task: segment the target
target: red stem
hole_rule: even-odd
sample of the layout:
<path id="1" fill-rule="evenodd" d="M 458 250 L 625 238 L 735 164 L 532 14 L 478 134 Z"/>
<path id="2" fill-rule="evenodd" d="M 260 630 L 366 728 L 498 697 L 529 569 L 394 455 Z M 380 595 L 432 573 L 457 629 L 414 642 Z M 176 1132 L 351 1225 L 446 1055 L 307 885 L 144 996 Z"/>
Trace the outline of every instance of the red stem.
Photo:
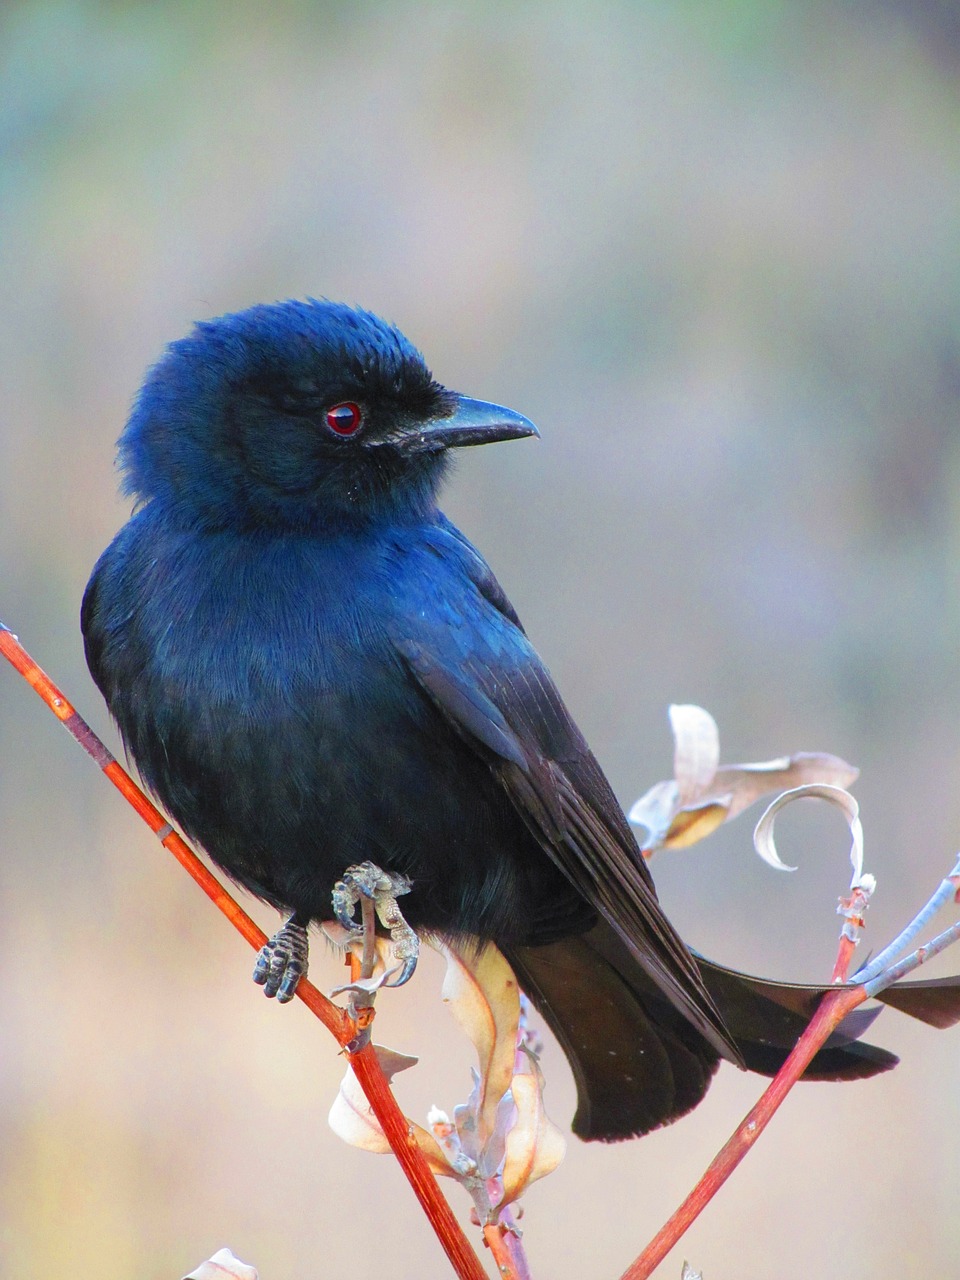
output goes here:
<path id="1" fill-rule="evenodd" d="M 178 861 L 240 933 L 257 950 L 267 941 L 265 934 L 205 866 L 77 712 L 64 695 L 35 662 L 13 633 L 0 623 L 0 652 L 31 686 Z M 370 1043 L 349 1058 L 354 1072 L 404 1172 L 460 1280 L 488 1280 L 486 1273 L 440 1190 L 425 1159 L 409 1132 L 409 1125 L 392 1094 Z M 300 980 L 296 994 L 344 1046 L 356 1035 L 357 1028 L 350 1018 L 304 977 Z"/>
<path id="2" fill-rule="evenodd" d="M 848 980 L 849 968 L 854 955 L 857 943 L 846 936 L 841 936 L 838 946 L 837 956 L 830 980 L 831 983 L 844 983 Z"/>
<path id="3" fill-rule="evenodd" d="M 815 1014 L 784 1064 L 762 1096 L 715 1158 L 693 1190 L 676 1212 L 622 1276 L 620 1280 L 646 1280 L 715 1195 L 749 1151 L 814 1056 L 848 1013 L 867 998 L 864 987 L 840 988 L 826 992 Z"/>
<path id="4" fill-rule="evenodd" d="M 505 1214 L 501 1213 L 501 1221 L 483 1226 L 483 1237 L 490 1250 L 498 1269 L 498 1274 L 508 1280 L 532 1280 L 527 1261 L 519 1236 L 503 1220 Z"/>

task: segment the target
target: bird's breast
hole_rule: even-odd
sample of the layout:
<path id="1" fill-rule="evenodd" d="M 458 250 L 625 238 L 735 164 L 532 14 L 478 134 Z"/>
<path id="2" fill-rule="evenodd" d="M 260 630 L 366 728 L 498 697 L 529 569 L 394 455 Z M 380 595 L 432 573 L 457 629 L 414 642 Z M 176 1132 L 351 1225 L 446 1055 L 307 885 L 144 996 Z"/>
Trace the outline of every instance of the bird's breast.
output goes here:
<path id="1" fill-rule="evenodd" d="M 152 538 L 99 571 L 93 627 L 98 645 L 112 630 L 101 684 L 138 768 L 175 818 L 235 878 L 270 901 L 322 918 L 329 915 L 330 888 L 348 865 L 368 858 L 415 880 L 411 919 L 422 926 L 507 937 L 515 931 L 504 911 L 524 895 L 506 891 L 543 861 L 485 759 L 468 746 L 416 684 L 390 638 L 423 611 L 448 635 L 456 631 L 464 603 L 456 593 L 473 589 L 420 543 L 317 544 Z"/>

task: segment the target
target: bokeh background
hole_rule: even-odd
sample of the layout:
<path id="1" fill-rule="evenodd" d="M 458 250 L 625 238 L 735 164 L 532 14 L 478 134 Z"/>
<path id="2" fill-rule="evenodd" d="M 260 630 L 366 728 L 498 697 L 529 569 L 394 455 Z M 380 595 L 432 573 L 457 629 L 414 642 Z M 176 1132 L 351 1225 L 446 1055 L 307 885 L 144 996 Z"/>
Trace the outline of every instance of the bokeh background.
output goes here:
<path id="1" fill-rule="evenodd" d="M 358 302 L 398 322 L 449 386 L 517 407 L 540 424 L 543 439 L 463 455 L 445 506 L 490 559 L 626 805 L 670 768 L 667 702 L 699 701 L 717 716 L 726 761 L 823 748 L 858 762 L 869 863 L 881 882 L 868 933 L 875 948 L 902 924 L 950 866 L 960 838 L 960 432 L 960 21 L 953 3 L 403 3 L 63 3 L 6 3 L 0 11 L 0 613 L 112 745 L 117 741 L 82 662 L 76 612 L 89 569 L 128 511 L 115 492 L 112 449 L 144 367 L 194 319 L 284 296 L 316 294 Z M 396 1167 L 338 1144 L 324 1120 L 342 1069 L 331 1041 L 300 1006 L 278 1010 L 249 984 L 251 954 L 11 672 L 0 671 L 0 1274 L 13 1280 L 170 1280 L 227 1243 L 267 1279 L 446 1275 L 444 1260 Z M 939 1034 L 885 1012 L 874 1038 L 904 1055 L 899 1071 L 863 1086 L 800 1088 L 746 1164 L 662 1269 L 674 1276 L 687 1256 L 712 1277 L 819 1276 L 855 1280 L 955 1275 L 960 1248 L 960 1032 Z M 848 881 L 843 823 L 811 809 L 784 819 L 785 856 L 802 869 L 779 877 L 751 855 L 749 818 L 654 866 L 664 901 L 690 941 L 718 960 L 783 977 L 826 978 L 835 952 L 835 900 Z M 725 1067 L 696 1115 L 643 1141 L 607 1148 L 572 1144 L 563 1167 L 527 1196 L 526 1241 L 537 1276 L 615 1277 L 659 1226 L 759 1092 L 759 1082 Z M 380 1003 L 379 1038 L 424 1059 L 397 1087 L 411 1115 L 464 1098 L 470 1057 L 439 1002 L 436 963 Z M 551 1113 L 567 1124 L 574 1094 L 561 1054 L 548 1043 L 544 1057 Z M 342 971 L 317 945 L 312 977 L 330 988 Z"/>

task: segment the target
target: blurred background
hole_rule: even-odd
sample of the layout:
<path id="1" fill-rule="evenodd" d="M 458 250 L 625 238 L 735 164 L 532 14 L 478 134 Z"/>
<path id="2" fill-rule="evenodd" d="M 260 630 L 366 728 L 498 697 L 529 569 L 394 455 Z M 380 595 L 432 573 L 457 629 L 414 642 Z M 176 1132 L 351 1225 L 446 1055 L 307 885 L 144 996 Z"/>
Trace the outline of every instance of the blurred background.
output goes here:
<path id="1" fill-rule="evenodd" d="M 83 664 L 76 613 L 91 565 L 128 513 L 112 474 L 113 446 L 145 367 L 194 320 L 261 301 L 312 293 L 363 304 L 400 324 L 447 385 L 528 413 L 544 438 L 463 455 L 444 505 L 492 563 L 625 805 L 671 769 L 667 703 L 696 700 L 716 715 L 726 762 L 808 749 L 834 751 L 858 764 L 869 868 L 880 878 L 867 939 L 875 950 L 903 924 L 951 866 L 960 837 L 960 431 L 960 19 L 953 3 L 453 3 L 63 3 L 6 3 L 0 11 L 0 613 L 112 747 L 117 740 Z M 227 1243 L 266 1279 L 446 1275 L 444 1259 L 397 1168 L 340 1144 L 325 1124 L 343 1067 L 330 1038 L 300 1006 L 278 1009 L 249 983 L 252 955 L 11 671 L 0 669 L 0 1274 L 21 1280 L 170 1280 Z M 675 1277 L 686 1256 L 710 1277 L 914 1278 L 954 1274 L 960 1249 L 960 1033 L 936 1033 L 886 1011 L 873 1038 L 903 1055 L 901 1069 L 870 1084 L 798 1088 L 760 1145 L 662 1269 Z M 808 805 L 782 819 L 783 856 L 801 870 L 777 876 L 751 854 L 749 815 L 691 852 L 661 855 L 654 867 L 663 900 L 689 941 L 717 960 L 776 976 L 825 980 L 832 967 L 848 841 L 840 817 Z M 572 1143 L 562 1169 L 528 1193 L 524 1229 L 536 1276 L 614 1278 L 663 1222 L 760 1091 L 760 1082 L 724 1066 L 703 1107 L 675 1127 L 613 1149 Z M 411 1116 L 466 1097 L 470 1056 L 439 1001 L 439 965 L 427 962 L 413 985 L 380 1000 L 378 1039 L 424 1059 L 397 1087 Z M 566 1127 L 574 1109 L 572 1079 L 551 1043 L 544 1053 L 550 1113 Z M 342 971 L 318 943 L 311 976 L 329 989 Z M 252 906 L 269 933 L 277 917 Z"/>

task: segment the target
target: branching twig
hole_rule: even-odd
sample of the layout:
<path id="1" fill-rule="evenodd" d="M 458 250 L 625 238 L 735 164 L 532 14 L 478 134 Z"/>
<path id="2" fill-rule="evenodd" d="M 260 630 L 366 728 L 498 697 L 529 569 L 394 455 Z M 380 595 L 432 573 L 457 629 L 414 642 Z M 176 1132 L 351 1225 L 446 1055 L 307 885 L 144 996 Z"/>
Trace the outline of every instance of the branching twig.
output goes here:
<path id="1" fill-rule="evenodd" d="M 844 1019 L 853 1009 L 901 979 L 960 938 L 960 922 L 954 924 L 896 964 L 889 963 L 931 918 L 933 902 L 942 905 L 957 892 L 958 865 L 920 913 L 881 955 L 861 972 L 870 979 L 855 985 L 839 986 L 824 995 L 811 1021 L 784 1064 L 762 1096 L 712 1162 L 694 1189 L 676 1212 L 622 1276 L 620 1280 L 646 1280 L 706 1206 L 746 1155 L 813 1058 Z M 877 972 L 878 961 L 886 966 Z"/>
<path id="2" fill-rule="evenodd" d="M 27 681 L 161 841 L 256 951 L 268 940 L 263 932 L 210 872 L 72 706 L 61 691 L 39 667 L 9 629 L 0 622 L 0 652 Z M 401 1166 L 460 1280 L 487 1280 L 486 1273 L 461 1228 L 409 1130 L 409 1125 L 392 1094 L 370 1043 L 349 1056 L 351 1066 Z M 357 1035 L 357 1025 L 310 982 L 301 977 L 295 993 L 344 1047 Z"/>
<path id="3" fill-rule="evenodd" d="M 945 878 L 925 905 L 894 941 L 855 973 L 854 980 L 860 983 L 867 983 L 887 969 L 894 958 L 902 952 L 943 907 L 960 893 L 960 855 L 950 874 Z"/>

